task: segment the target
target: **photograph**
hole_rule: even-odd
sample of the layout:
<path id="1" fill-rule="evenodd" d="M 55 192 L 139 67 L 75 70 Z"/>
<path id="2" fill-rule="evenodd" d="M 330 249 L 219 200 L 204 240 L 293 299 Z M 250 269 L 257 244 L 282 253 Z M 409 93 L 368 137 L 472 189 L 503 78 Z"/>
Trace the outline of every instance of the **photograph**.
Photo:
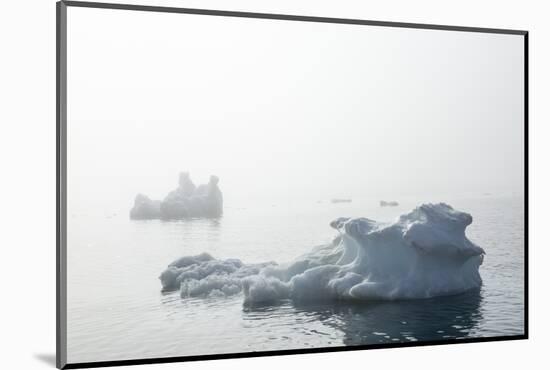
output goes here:
<path id="1" fill-rule="evenodd" d="M 392 347 L 526 337 L 526 219 L 526 34 L 518 31 L 426 27 L 378 22 L 372 24 L 300 17 L 150 11 L 66 5 L 63 16 L 66 33 L 61 77 L 66 114 L 62 116 L 63 197 L 64 233 L 61 248 L 65 266 L 62 347 L 68 364 L 255 354 L 272 352 Z"/>

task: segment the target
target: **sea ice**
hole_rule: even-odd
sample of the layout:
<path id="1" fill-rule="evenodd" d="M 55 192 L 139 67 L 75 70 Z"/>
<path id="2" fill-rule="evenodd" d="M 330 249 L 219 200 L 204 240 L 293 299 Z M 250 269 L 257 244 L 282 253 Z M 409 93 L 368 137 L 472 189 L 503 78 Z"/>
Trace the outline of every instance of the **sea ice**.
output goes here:
<path id="1" fill-rule="evenodd" d="M 325 300 L 382 300 L 415 299 L 458 294 L 481 286 L 479 267 L 483 261 L 484 251 L 465 236 L 465 228 L 472 223 L 472 216 L 454 209 L 447 204 L 424 204 L 401 216 L 392 223 L 381 223 L 365 218 L 338 218 L 329 224 L 339 232 L 332 242 L 316 247 L 310 252 L 285 265 L 278 265 L 272 262 L 262 264 L 248 265 L 236 259 L 218 260 L 207 254 L 183 257 L 173 262 L 160 276 L 163 290 L 180 290 L 181 297 L 196 296 L 226 296 L 243 293 L 245 304 L 273 303 L 283 299 L 290 299 L 303 302 Z"/>
<path id="2" fill-rule="evenodd" d="M 223 211 L 223 197 L 218 185 L 220 179 L 216 176 L 211 176 L 208 184 L 204 184 L 196 187 L 190 178 L 189 173 L 183 171 L 179 176 L 179 184 L 178 188 L 170 192 L 162 201 L 152 200 L 145 195 L 139 194 L 135 197 L 134 206 L 130 212 L 130 219 L 180 219 L 190 217 L 218 217 L 222 215 Z"/>
<path id="3" fill-rule="evenodd" d="M 160 208 L 161 202 L 157 200 L 152 200 L 148 197 L 142 194 L 138 194 L 134 201 L 134 206 L 130 212 L 130 219 L 153 219 L 160 218 L 161 213 Z"/>

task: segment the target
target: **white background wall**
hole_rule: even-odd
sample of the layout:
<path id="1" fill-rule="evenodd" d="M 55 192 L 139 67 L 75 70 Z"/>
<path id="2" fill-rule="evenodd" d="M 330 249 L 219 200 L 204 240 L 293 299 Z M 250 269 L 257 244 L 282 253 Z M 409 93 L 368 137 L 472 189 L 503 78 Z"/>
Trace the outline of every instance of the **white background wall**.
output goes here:
<path id="1" fill-rule="evenodd" d="M 1 355 L 0 362 L 2 368 L 53 368 L 55 348 L 55 2 L 51 0 L 4 1 L 0 12 L 0 125 L 0 193 L 1 197 L 0 246 L 3 253 L 0 264 L 2 303 L 0 310 Z M 550 258 L 545 222 L 545 211 L 549 205 L 548 145 L 550 116 L 549 105 L 550 26 L 545 5 L 543 1 L 482 1 L 392 0 L 372 2 L 357 0 L 263 0 L 221 0 L 181 1 L 155 1 L 156 4 L 280 13 L 471 26 L 525 29 L 530 30 L 530 152 L 531 156 L 530 215 L 530 340 L 522 341 L 352 352 L 143 366 L 142 368 L 175 369 L 265 369 L 317 367 L 323 369 L 358 367 L 370 369 L 404 367 L 430 369 L 500 368 L 507 369 L 543 367 L 548 346 L 550 301 L 546 287 L 548 279 L 546 261 Z"/>

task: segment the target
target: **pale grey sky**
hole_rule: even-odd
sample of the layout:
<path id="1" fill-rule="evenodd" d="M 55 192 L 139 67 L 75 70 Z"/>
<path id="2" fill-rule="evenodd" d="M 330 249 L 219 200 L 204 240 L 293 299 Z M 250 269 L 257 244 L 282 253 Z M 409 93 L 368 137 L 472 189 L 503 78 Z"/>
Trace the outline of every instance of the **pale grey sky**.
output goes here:
<path id="1" fill-rule="evenodd" d="M 159 199 L 176 186 L 178 171 L 189 170 L 195 182 L 206 182 L 209 174 L 217 174 L 226 199 L 302 196 L 323 199 L 335 197 L 376 197 L 396 199 L 406 196 L 521 193 L 523 189 L 523 36 L 296 22 L 78 8 L 68 8 L 68 166 L 69 202 L 77 206 L 107 202 L 130 203 L 138 191 Z"/>

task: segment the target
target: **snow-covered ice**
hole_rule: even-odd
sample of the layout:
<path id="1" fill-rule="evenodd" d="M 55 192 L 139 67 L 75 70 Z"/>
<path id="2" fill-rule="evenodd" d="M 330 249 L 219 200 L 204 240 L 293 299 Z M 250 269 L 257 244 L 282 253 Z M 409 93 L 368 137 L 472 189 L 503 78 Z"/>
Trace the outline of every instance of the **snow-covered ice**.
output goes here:
<path id="1" fill-rule="evenodd" d="M 220 179 L 216 176 L 211 176 L 208 184 L 204 184 L 196 187 L 187 172 L 182 172 L 179 176 L 179 186 L 168 194 L 163 201 L 153 200 L 142 194 L 137 195 L 134 202 L 134 206 L 130 212 L 130 219 L 179 219 L 191 217 L 218 217 L 222 215 L 223 211 L 223 197 L 218 185 Z"/>
<path id="2" fill-rule="evenodd" d="M 180 290 L 181 296 L 220 297 L 242 293 L 245 304 L 269 304 L 285 299 L 303 302 L 325 300 L 382 300 L 415 299 L 457 294 L 482 286 L 479 268 L 483 261 L 484 250 L 469 240 L 465 234 L 466 227 L 472 223 L 472 215 L 453 209 L 449 204 L 424 204 L 401 216 L 392 223 L 381 223 L 365 218 L 339 218 L 329 223 L 338 233 L 332 242 L 316 247 L 310 252 L 287 264 L 279 265 L 273 262 L 258 264 L 245 264 L 237 259 L 218 260 L 207 254 L 183 257 L 171 263 L 160 277 L 163 290 Z"/>

